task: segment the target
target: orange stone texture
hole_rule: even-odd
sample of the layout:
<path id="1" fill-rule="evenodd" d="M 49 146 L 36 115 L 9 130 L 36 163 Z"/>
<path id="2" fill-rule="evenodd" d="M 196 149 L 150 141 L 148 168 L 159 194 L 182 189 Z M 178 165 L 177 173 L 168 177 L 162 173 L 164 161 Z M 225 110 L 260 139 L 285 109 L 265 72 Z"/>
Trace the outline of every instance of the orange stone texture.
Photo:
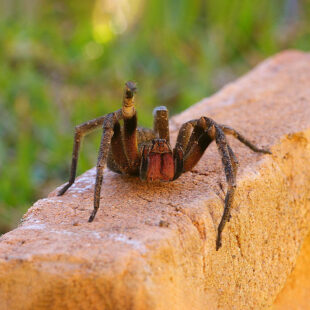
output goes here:
<path id="1" fill-rule="evenodd" d="M 100 208 L 93 223 L 86 222 L 93 208 L 95 168 L 85 172 L 63 196 L 57 197 L 57 189 L 33 205 L 24 216 L 19 227 L 0 238 L 0 309 L 157 309 L 181 310 L 186 309 L 306 309 L 301 305 L 310 305 L 309 238 L 305 241 L 310 231 L 310 54 L 294 51 L 286 51 L 266 60 L 243 77 L 225 87 L 216 94 L 199 102 L 170 120 L 171 136 L 174 145 L 178 130 L 183 122 L 202 116 L 210 117 L 219 123 L 231 125 L 260 147 L 270 147 L 272 155 L 257 154 L 230 136 L 228 140 L 240 163 L 237 179 L 237 187 L 230 220 L 223 231 L 223 245 L 219 252 L 215 250 L 216 233 L 223 211 L 224 202 L 221 187 L 227 188 L 220 157 L 214 142 L 207 150 L 195 168 L 172 183 L 145 183 L 134 177 L 119 175 L 105 169 Z"/>

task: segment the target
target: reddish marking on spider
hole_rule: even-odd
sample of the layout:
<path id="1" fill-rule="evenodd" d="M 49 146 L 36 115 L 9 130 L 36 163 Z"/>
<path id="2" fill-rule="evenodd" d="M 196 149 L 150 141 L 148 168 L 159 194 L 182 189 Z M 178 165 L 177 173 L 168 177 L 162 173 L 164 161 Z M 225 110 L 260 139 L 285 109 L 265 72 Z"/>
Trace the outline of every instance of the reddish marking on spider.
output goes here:
<path id="1" fill-rule="evenodd" d="M 170 147 L 165 140 L 161 139 L 154 139 L 152 147 L 149 153 L 144 155 L 148 157 L 148 166 L 146 176 L 146 180 L 150 182 L 155 181 L 169 181 L 173 180 L 175 172 L 174 165 L 174 161 L 172 151 Z"/>

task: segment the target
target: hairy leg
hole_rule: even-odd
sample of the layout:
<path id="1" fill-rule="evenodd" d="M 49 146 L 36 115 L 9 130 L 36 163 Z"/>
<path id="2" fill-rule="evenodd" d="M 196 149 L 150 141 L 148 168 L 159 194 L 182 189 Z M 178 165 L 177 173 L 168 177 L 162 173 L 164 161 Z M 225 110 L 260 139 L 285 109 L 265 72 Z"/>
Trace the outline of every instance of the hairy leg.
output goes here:
<path id="1" fill-rule="evenodd" d="M 138 148 L 137 135 L 137 117 L 135 112 L 131 117 L 124 117 L 123 140 L 123 146 L 126 156 L 128 165 L 127 166 L 127 173 L 130 174 L 137 175 L 139 174 L 140 158 L 140 153 Z"/>
<path id="2" fill-rule="evenodd" d="M 123 140 L 123 145 L 127 160 L 128 164 L 128 169 L 127 173 L 139 175 L 140 154 L 138 149 L 137 134 L 137 116 L 135 107 L 134 102 L 135 98 L 134 95 L 136 91 L 136 84 L 132 82 L 127 82 L 125 85 L 125 89 L 123 98 L 123 102 L 122 113 L 124 121 Z"/>
<path id="3" fill-rule="evenodd" d="M 225 134 L 227 134 L 231 135 L 237 139 L 248 147 L 255 152 L 258 152 L 267 154 L 271 154 L 271 151 L 267 149 L 263 149 L 259 148 L 253 144 L 246 138 L 237 131 L 234 129 L 226 125 L 221 125 L 223 124 L 219 125 L 219 126 Z"/>
<path id="4" fill-rule="evenodd" d="M 236 185 L 237 162 L 236 158 L 226 140 L 225 135 L 219 126 L 215 124 L 214 126 L 215 130 L 215 138 L 218 149 L 221 156 L 227 183 L 228 183 L 227 194 L 226 192 L 224 210 L 220 223 L 218 227 L 218 231 L 216 243 L 216 250 L 219 250 L 222 244 L 222 232 L 225 226 L 226 222 L 230 220 L 230 212 L 232 205 L 234 195 L 235 191 Z"/>
<path id="5" fill-rule="evenodd" d="M 196 165 L 201 158 L 209 144 L 213 141 L 214 137 L 210 133 L 210 129 L 213 125 L 213 121 L 205 117 L 201 117 L 200 120 L 192 121 L 194 125 L 195 124 L 190 137 L 188 141 L 184 155 L 184 165 L 183 170 L 184 172 L 189 171 Z"/>
<path id="6" fill-rule="evenodd" d="M 178 135 L 176 145 L 180 146 L 183 150 L 185 152 L 187 148 L 193 130 L 198 120 L 192 120 L 183 124 L 180 129 L 178 133 Z"/>
<path id="7" fill-rule="evenodd" d="M 141 154 L 141 161 L 139 173 L 139 176 L 141 180 L 147 180 L 147 176 L 148 160 L 147 158 L 150 151 L 152 147 L 151 143 L 143 146 Z"/>
<path id="8" fill-rule="evenodd" d="M 105 119 L 103 125 L 103 131 L 101 141 L 96 169 L 97 169 L 96 173 L 96 177 L 94 195 L 94 208 L 90 217 L 88 221 L 92 222 L 98 210 L 100 202 L 100 196 L 103 177 L 103 173 L 106 163 L 111 142 L 114 132 L 114 128 L 115 124 L 122 116 L 121 110 L 116 111 L 118 112 L 108 114 Z"/>
<path id="9" fill-rule="evenodd" d="M 237 173 L 239 165 L 238 159 L 237 158 L 231 148 L 229 144 L 227 144 L 227 148 L 229 153 L 230 158 L 233 169 L 234 177 L 236 178 Z"/>
<path id="10" fill-rule="evenodd" d="M 179 132 L 177 140 L 177 145 L 180 145 L 184 151 L 184 163 L 183 172 L 190 171 L 197 163 L 210 143 L 215 140 L 221 157 L 228 186 L 225 198 L 225 204 L 223 214 L 218 229 L 216 244 L 216 251 L 222 246 L 222 232 L 226 223 L 231 219 L 230 211 L 232 206 L 236 185 L 236 177 L 239 163 L 235 155 L 226 140 L 225 133 L 232 135 L 251 149 L 256 152 L 271 154 L 271 152 L 267 149 L 260 149 L 231 127 L 217 124 L 212 120 L 206 117 L 202 117 L 198 120 L 193 120 L 183 124 Z"/>
<path id="11" fill-rule="evenodd" d="M 237 171 L 238 171 L 239 163 L 229 144 L 227 144 L 227 148 L 229 153 L 230 158 L 233 169 L 234 178 L 236 179 Z M 229 222 L 231 218 L 231 214 L 229 214 L 228 221 Z"/>
<path id="12" fill-rule="evenodd" d="M 228 181 L 228 187 L 227 194 L 225 200 L 225 206 L 223 216 L 218 228 L 217 247 L 218 250 L 221 245 L 221 234 L 224 228 L 226 222 L 229 221 L 231 216 L 230 213 L 231 206 L 235 189 Z M 222 129 L 222 133 L 231 135 L 237 139 L 251 149 L 252 151 L 267 154 L 272 154 L 270 150 L 266 149 L 259 148 L 252 143 L 246 138 L 234 129 L 226 125 L 218 125 L 219 129 L 220 127 L 219 133 Z M 226 143 L 233 169 L 234 180 L 236 177 L 238 166 L 238 162 L 233 152 L 227 142 Z"/>
<path id="13" fill-rule="evenodd" d="M 113 170 L 126 174 L 137 175 L 139 172 L 140 157 L 140 153 L 138 149 L 138 145 L 137 118 L 136 111 L 134 105 L 134 99 L 133 95 L 136 89 L 134 83 L 128 82 L 126 84 L 123 101 L 122 116 L 124 123 L 123 129 L 117 120 L 114 126 L 114 134 L 112 138 L 111 145 L 112 154 L 108 158 L 108 166 L 111 166 Z M 117 169 L 113 166 L 117 166 Z M 130 91 L 131 88 L 132 94 Z"/>
<path id="14" fill-rule="evenodd" d="M 182 134 L 178 133 L 182 142 L 183 137 L 189 137 L 188 132 L 192 129 L 188 126 L 194 124 L 194 128 L 191 132 L 190 138 L 186 138 L 187 142 L 186 151 L 184 155 L 184 165 L 183 172 L 190 171 L 195 166 L 202 156 L 206 149 L 213 140 L 215 140 L 221 157 L 228 186 L 227 192 L 225 198 L 225 203 L 223 215 L 220 223 L 218 227 L 218 231 L 216 243 L 216 249 L 218 250 L 221 246 L 221 236 L 226 222 L 230 220 L 230 210 L 232 205 L 236 184 L 236 176 L 238 168 L 238 161 L 231 148 L 226 141 L 225 135 L 219 126 L 212 120 L 203 116 L 198 120 L 191 121 L 190 125 L 184 125 Z"/>
<path id="15" fill-rule="evenodd" d="M 116 121 L 116 122 L 113 129 L 114 133 L 111 140 L 111 150 L 108 155 L 107 162 L 107 166 L 113 171 L 118 173 L 127 174 L 128 172 L 128 166 L 129 166 L 127 158 L 124 149 L 121 128 L 119 121 Z"/>
<path id="16" fill-rule="evenodd" d="M 83 137 L 94 130 L 98 128 L 103 124 L 105 117 L 106 116 L 102 116 L 79 125 L 75 127 L 74 145 L 73 147 L 72 160 L 70 173 L 70 177 L 68 183 L 58 192 L 58 196 L 60 196 L 64 194 L 70 186 L 74 183 L 76 175 L 76 172 L 78 160 L 78 156 L 80 147 Z"/>
<path id="17" fill-rule="evenodd" d="M 136 113 L 134 105 L 134 94 L 136 90 L 136 85 L 132 82 L 127 82 L 125 85 L 123 101 L 123 108 L 113 113 L 108 114 L 105 118 L 103 124 L 103 130 L 99 152 L 97 164 L 96 169 L 97 167 L 94 195 L 94 208 L 90 216 L 88 221 L 91 222 L 93 221 L 99 208 L 100 200 L 100 196 L 103 178 L 103 173 L 107 160 L 111 144 L 114 134 L 114 130 L 116 130 L 116 135 L 115 139 L 118 139 L 118 135 L 120 138 L 120 129 L 118 125 L 120 120 L 124 118 L 124 147 L 129 165 L 132 161 L 132 157 L 128 157 L 128 152 L 126 152 L 128 146 L 131 147 L 133 142 L 137 146 L 137 140 L 132 138 L 133 136 L 136 137 L 136 127 L 128 133 L 125 126 L 132 126 L 132 120 L 136 118 Z"/>
<path id="18" fill-rule="evenodd" d="M 153 112 L 154 120 L 154 131 L 156 135 L 159 139 L 163 139 L 167 141 L 168 143 L 170 142 L 169 129 L 169 120 L 168 111 L 166 107 L 164 106 L 159 106 L 161 107 L 156 107 Z"/>

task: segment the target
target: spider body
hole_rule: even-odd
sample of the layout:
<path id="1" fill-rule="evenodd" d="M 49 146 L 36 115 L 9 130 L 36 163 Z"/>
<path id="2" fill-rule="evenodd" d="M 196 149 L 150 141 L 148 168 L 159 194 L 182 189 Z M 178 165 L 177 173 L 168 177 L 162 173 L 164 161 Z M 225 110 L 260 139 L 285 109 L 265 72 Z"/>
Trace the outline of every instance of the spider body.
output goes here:
<path id="1" fill-rule="evenodd" d="M 78 155 L 82 137 L 101 126 L 103 130 L 98 158 L 94 196 L 94 209 L 89 218 L 89 222 L 93 221 L 99 208 L 101 187 L 103 178 L 103 173 L 105 165 L 114 172 L 123 174 L 139 176 L 141 180 L 150 182 L 157 181 L 169 182 L 175 180 L 183 173 L 191 170 L 198 162 L 211 142 L 215 140 L 222 160 L 227 183 L 228 184 L 223 215 L 218 228 L 216 243 L 217 251 L 221 246 L 221 236 L 226 222 L 230 220 L 230 211 L 236 186 L 236 177 L 238 166 L 238 161 L 226 139 L 225 134 L 230 134 L 254 151 L 262 153 L 271 153 L 266 149 L 260 149 L 231 127 L 219 124 L 207 117 L 203 116 L 198 119 L 191 120 L 183 124 L 179 131 L 176 144 L 173 149 L 170 144 L 168 110 L 163 106 L 154 109 L 154 129 L 149 129 L 137 127 L 137 116 L 134 104 L 134 97 L 136 90 L 136 85 L 132 82 L 126 82 L 124 92 L 122 109 L 82 124 L 75 128 L 75 133 L 70 178 L 68 183 L 57 194 L 63 195 L 75 180 Z M 119 122 L 123 120 L 123 126 Z"/>
<path id="2" fill-rule="evenodd" d="M 142 156 L 142 160 L 140 168 L 140 176 L 141 180 L 145 180 L 150 182 L 155 181 L 173 181 L 175 174 L 175 166 L 177 159 L 173 158 L 173 153 L 171 147 L 166 140 L 162 139 L 154 139 L 151 146 L 144 146 L 141 156 Z"/>
<path id="3" fill-rule="evenodd" d="M 129 165 L 122 144 L 114 143 L 112 141 L 112 146 L 110 149 L 107 160 L 107 165 L 109 169 L 117 173 L 139 176 L 141 180 L 150 182 L 155 181 L 171 181 L 174 179 L 175 171 L 175 164 L 176 160 L 173 155 L 173 151 L 168 141 L 164 139 L 159 139 L 153 131 L 146 128 L 138 127 L 137 129 L 137 144 L 139 160 L 134 164 Z M 119 140 L 119 142 L 124 140 L 123 134 Z M 124 129 L 121 126 L 120 130 L 122 133 Z"/>

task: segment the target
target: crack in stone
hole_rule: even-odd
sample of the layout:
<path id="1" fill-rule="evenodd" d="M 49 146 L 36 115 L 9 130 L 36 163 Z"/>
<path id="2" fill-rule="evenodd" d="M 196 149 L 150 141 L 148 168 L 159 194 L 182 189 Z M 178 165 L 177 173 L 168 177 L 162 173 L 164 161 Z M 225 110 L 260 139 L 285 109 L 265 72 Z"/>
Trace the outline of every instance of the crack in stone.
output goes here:
<path id="1" fill-rule="evenodd" d="M 205 172 L 201 172 L 197 170 L 191 170 L 191 173 L 196 175 L 205 176 L 210 176 L 210 174 Z"/>
<path id="2" fill-rule="evenodd" d="M 183 208 L 170 202 L 164 202 L 163 205 L 165 205 L 173 207 L 176 212 L 180 212 L 188 218 L 193 225 L 197 231 L 201 240 L 205 242 L 206 238 L 205 225 L 203 225 L 203 229 L 201 226 L 198 221 L 197 221 L 194 219 L 188 214 L 186 212 Z M 136 195 L 140 198 L 148 202 L 154 202 L 140 195 Z M 213 218 L 210 212 L 209 213 L 211 218 L 214 224 L 214 222 Z"/>
<path id="3" fill-rule="evenodd" d="M 224 203 L 225 201 L 225 194 L 223 198 L 221 194 L 219 191 L 213 190 L 212 190 L 220 200 Z"/>
<path id="4" fill-rule="evenodd" d="M 174 206 L 173 204 L 169 203 L 167 204 L 170 205 L 174 207 L 176 211 L 178 211 L 180 212 L 188 218 L 193 225 L 197 231 L 201 240 L 204 241 L 206 240 L 206 235 L 205 228 L 204 226 L 202 230 L 199 223 L 199 222 L 194 219 L 183 209 L 178 206 Z"/>
<path id="5" fill-rule="evenodd" d="M 181 206 L 173 204 L 174 203 L 169 202 L 165 204 L 168 205 L 174 208 L 176 212 L 180 212 L 188 218 L 193 225 L 197 231 L 201 240 L 205 241 L 206 239 L 206 232 L 205 225 L 203 225 L 203 229 L 201 229 L 201 226 L 198 221 L 195 221 Z M 215 233 L 216 235 L 217 231 L 217 225 L 215 220 L 212 214 L 209 209 L 210 208 L 207 208 L 214 227 Z"/>
<path id="6" fill-rule="evenodd" d="M 244 255 L 241 244 L 240 238 L 238 234 L 233 235 L 235 236 L 237 243 L 238 249 L 239 247 L 241 257 L 251 266 L 253 265 L 248 261 L 248 258 Z"/>
<path id="7" fill-rule="evenodd" d="M 191 222 L 192 224 L 195 228 L 196 229 L 201 240 L 204 241 L 206 240 L 206 235 L 205 231 L 201 231 L 200 227 L 198 222 L 193 219 L 187 214 L 183 211 L 181 211 Z"/>
<path id="8" fill-rule="evenodd" d="M 174 203 L 169 202 L 165 204 L 172 207 L 176 210 L 174 211 L 178 212 L 181 211 L 182 213 L 181 208 L 181 207 L 177 205 L 172 204 Z"/>
<path id="9" fill-rule="evenodd" d="M 240 239 L 238 235 L 235 235 L 237 243 L 237 245 L 240 251 L 241 257 L 244 257 L 243 252 L 241 246 L 241 244 Z"/>
<path id="10" fill-rule="evenodd" d="M 141 195 L 137 194 L 137 198 L 138 197 L 143 200 L 150 203 L 154 201 L 151 199 L 149 199 Z"/>

